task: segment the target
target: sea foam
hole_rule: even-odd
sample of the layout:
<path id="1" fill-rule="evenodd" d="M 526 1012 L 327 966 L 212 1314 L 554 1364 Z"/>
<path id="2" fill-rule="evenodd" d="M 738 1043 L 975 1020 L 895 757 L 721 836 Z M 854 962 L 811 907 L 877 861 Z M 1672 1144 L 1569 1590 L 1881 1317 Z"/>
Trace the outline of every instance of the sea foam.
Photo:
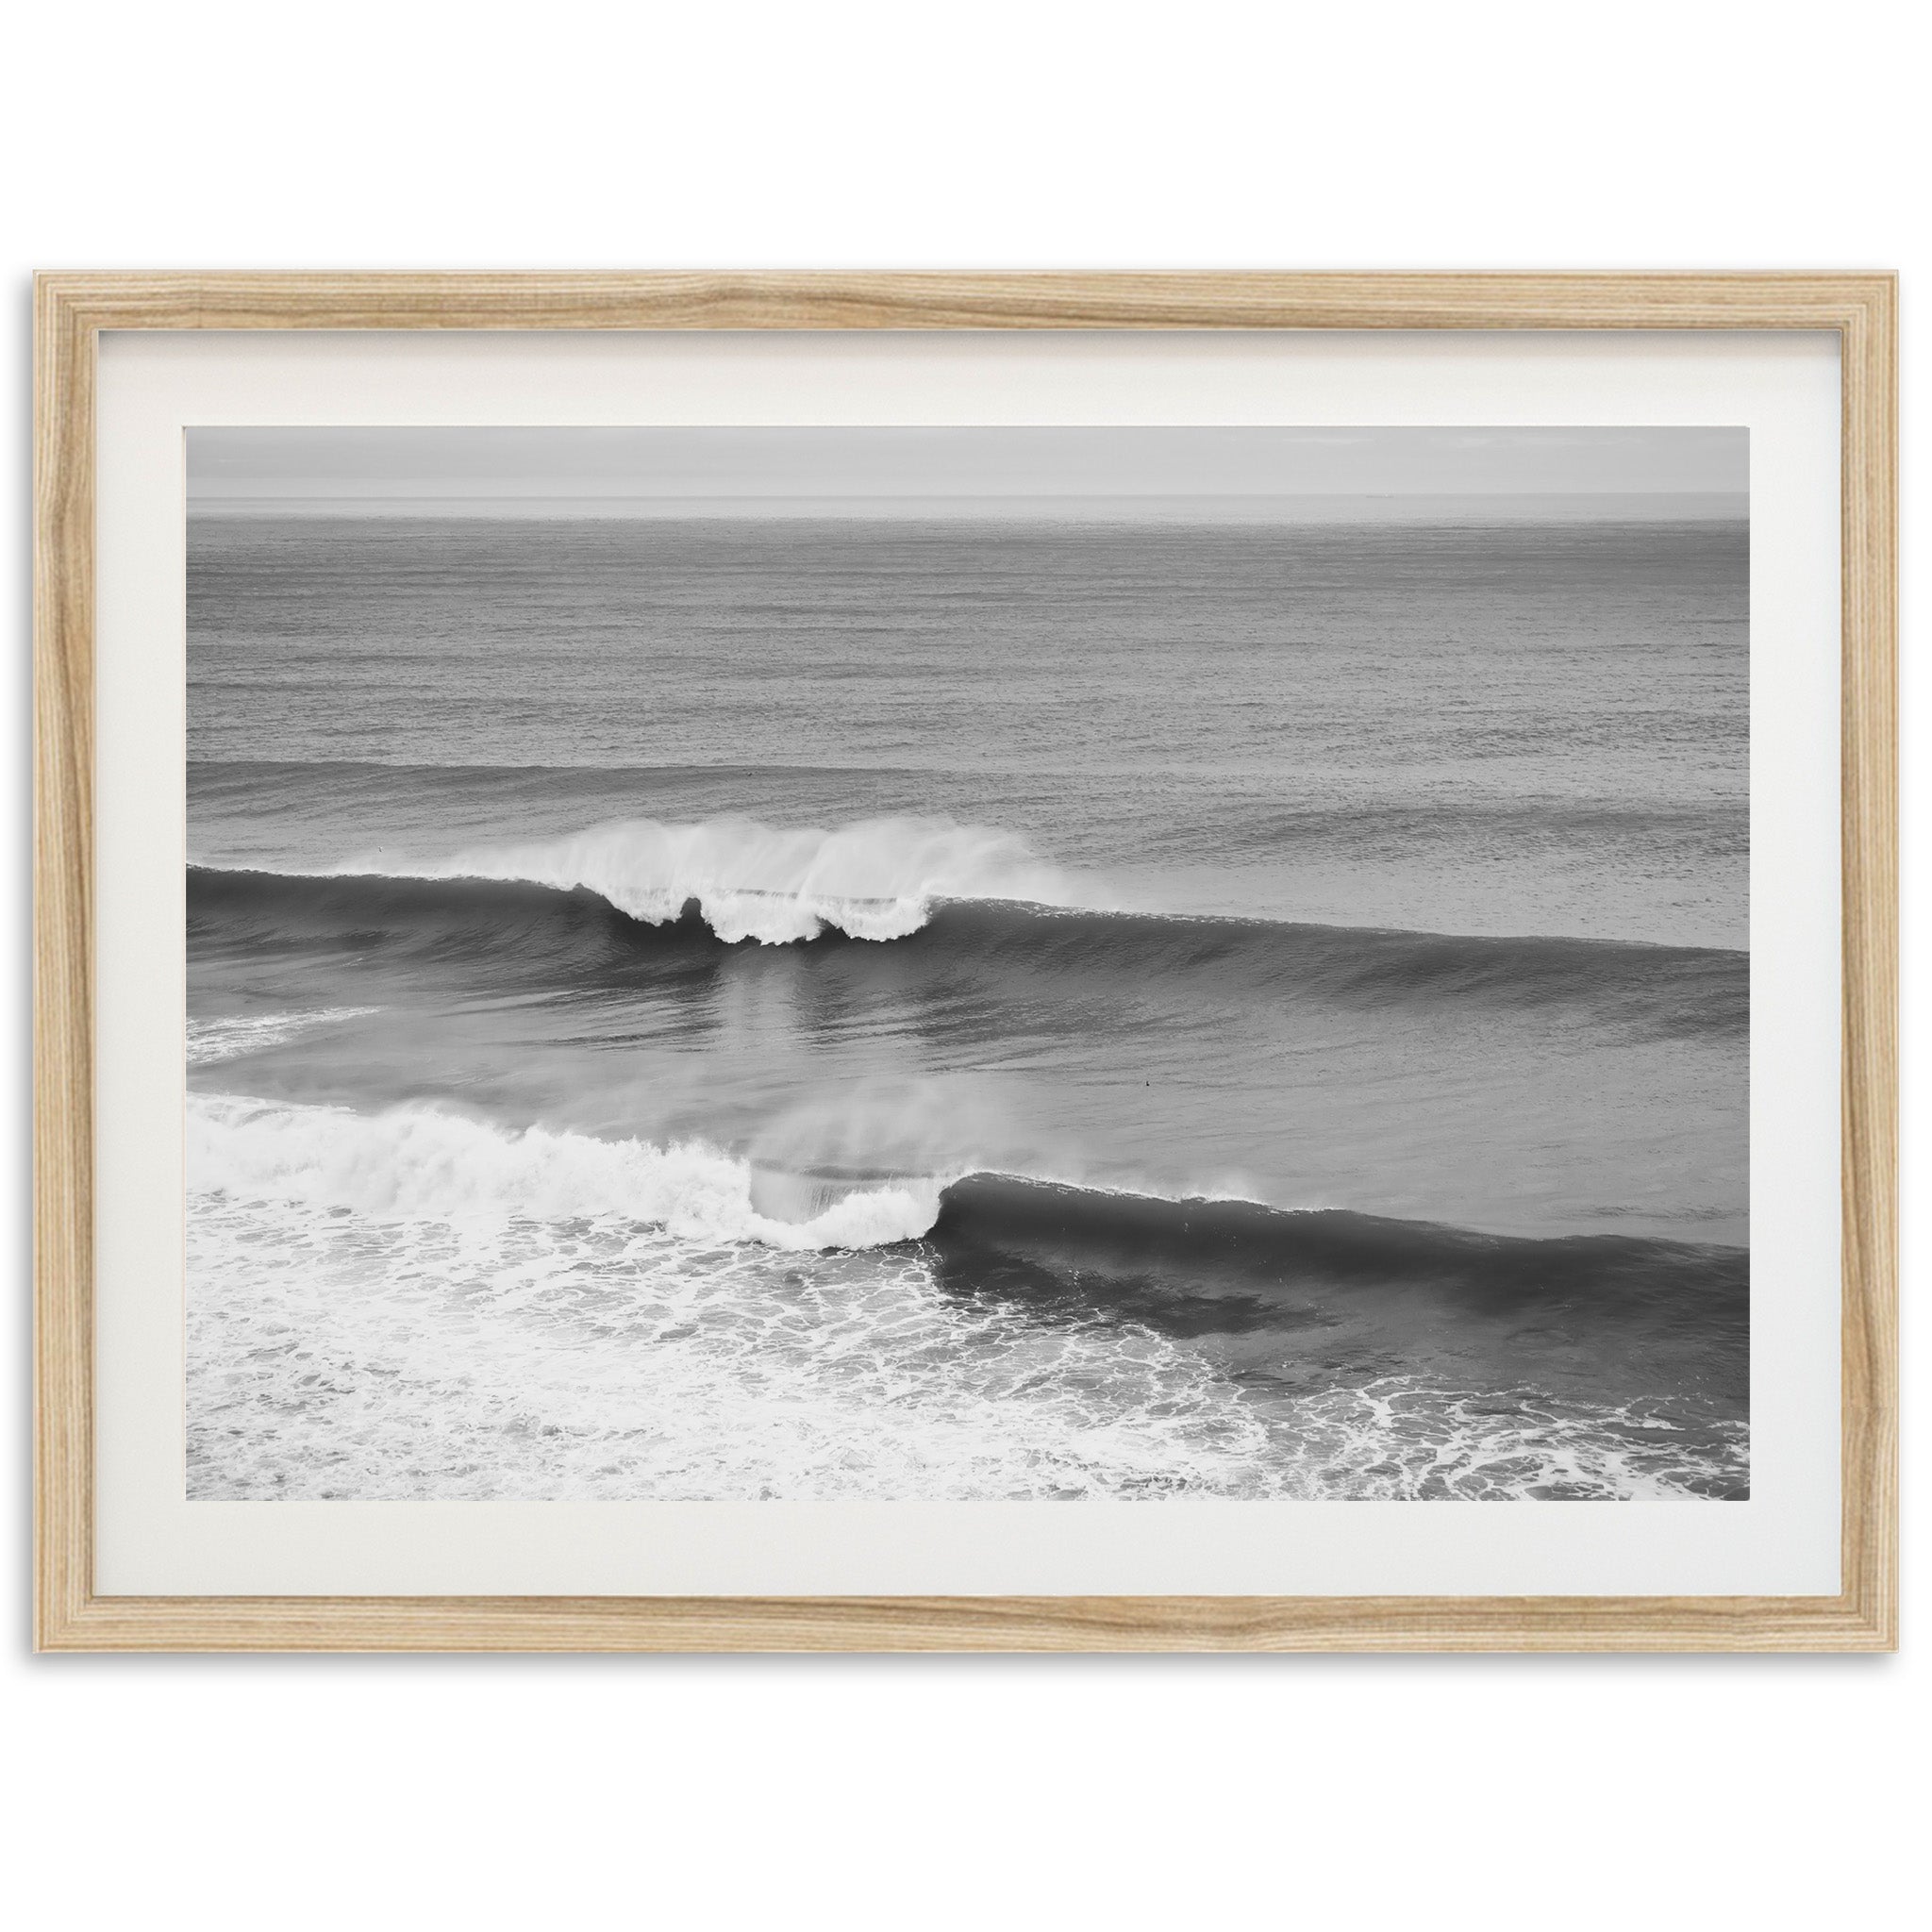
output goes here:
<path id="1" fill-rule="evenodd" d="M 916 1179 L 896 1178 L 888 1186 L 851 1189 L 808 1220 L 796 1223 L 761 1215 L 754 1207 L 749 1164 L 699 1144 L 655 1145 L 632 1140 L 608 1141 L 535 1126 L 513 1131 L 427 1106 L 409 1105 L 369 1115 L 336 1107 L 275 1103 L 230 1095 L 191 1094 L 187 1121 L 187 1165 L 191 1189 L 242 1199 L 276 1200 L 384 1221 L 425 1221 L 495 1226 L 518 1217 L 547 1221 L 608 1218 L 660 1226 L 679 1238 L 712 1242 L 750 1241 L 784 1250 L 858 1249 L 915 1239 L 929 1231 L 938 1213 L 938 1188 Z"/>
<path id="2" fill-rule="evenodd" d="M 330 874 L 509 880 L 594 891 L 631 918 L 656 925 L 676 920 L 692 900 L 720 939 L 778 944 L 815 938 L 828 925 L 858 939 L 884 941 L 904 937 L 924 925 L 937 899 L 999 899 L 1059 905 L 1068 899 L 1065 878 L 1014 834 L 940 819 L 882 817 L 836 828 L 777 828 L 732 816 L 686 825 L 641 820 L 609 823 L 555 839 L 473 846 L 443 858 L 401 858 L 390 852 L 368 853 L 328 869 Z"/>
<path id="3" fill-rule="evenodd" d="M 1225 1497 L 1435 1499 L 1683 1497 L 1735 1493 L 1745 1469 L 1746 1429 L 1660 1402 L 1616 1407 L 1562 1402 L 1533 1391 L 1471 1391 L 1403 1375 L 1329 1391 L 1242 1386 L 1150 1325 L 1066 1311 L 1045 1322 L 1022 1301 L 946 1291 L 925 1249 L 898 1245 L 932 1226 L 936 1190 L 894 1187 L 849 1195 L 800 1226 L 755 1211 L 747 1165 L 708 1148 L 602 1141 L 533 1127 L 517 1132 L 420 1106 L 363 1116 L 337 1108 L 196 1093 L 189 1097 L 191 1494 L 200 1497 L 910 1498 Z"/>
<path id="4" fill-rule="evenodd" d="M 187 1028 L 187 1061 L 190 1066 L 208 1065 L 278 1046 L 315 1029 L 366 1016 L 376 1008 L 359 1007 L 189 1019 Z"/>

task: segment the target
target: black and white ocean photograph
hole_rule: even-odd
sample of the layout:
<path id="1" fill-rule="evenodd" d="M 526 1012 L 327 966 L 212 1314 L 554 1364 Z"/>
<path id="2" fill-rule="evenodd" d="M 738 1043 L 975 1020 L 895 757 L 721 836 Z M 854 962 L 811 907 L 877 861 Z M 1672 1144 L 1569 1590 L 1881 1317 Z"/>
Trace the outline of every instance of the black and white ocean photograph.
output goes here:
<path id="1" fill-rule="evenodd" d="M 204 428 L 188 432 L 187 1474 L 192 1500 L 1731 1501 L 1749 1496 L 1749 464 L 1742 428 L 1469 427 Z"/>

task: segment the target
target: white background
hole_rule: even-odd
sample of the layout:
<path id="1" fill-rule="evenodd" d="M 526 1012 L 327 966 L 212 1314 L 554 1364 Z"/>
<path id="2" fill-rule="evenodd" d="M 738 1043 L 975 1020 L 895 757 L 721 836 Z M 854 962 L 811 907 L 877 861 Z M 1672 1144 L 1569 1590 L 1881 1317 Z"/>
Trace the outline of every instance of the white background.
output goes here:
<path id="1" fill-rule="evenodd" d="M 14 1275 L 6 1494 L 16 1511 L 0 1713 L 9 1792 L 0 1799 L 0 1884 L 19 1924 L 92 1926 L 939 1924 L 1751 1927 L 1909 1918 L 1924 1910 L 1924 1775 L 1932 1678 L 1909 1608 L 1902 1659 L 30 1659 L 26 1610 L 25 1103 L 10 1111 Z M 1820 14 L 1737 5 L 1241 7 L 1101 5 L 591 7 L 190 5 L 38 10 L 9 30 L 5 181 L 15 630 L 8 896 L 20 936 L 5 955 L 14 1093 L 25 1092 L 27 272 L 36 267 L 1879 267 L 1906 271 L 1908 493 L 1922 330 L 1924 63 L 1908 8 L 1850 2 Z M 1907 782 L 1907 980 L 1923 955 L 1911 867 L 1923 789 Z M 1907 1023 L 1907 1189 L 1916 1179 L 1919 1029 Z M 1923 738 L 1907 601 L 1907 745 Z M 1907 1217 L 1907 1299 L 1924 1271 Z M 1907 1392 L 1924 1349 L 1907 1320 Z M 1907 1499 L 1923 1457 L 1907 1428 Z"/>

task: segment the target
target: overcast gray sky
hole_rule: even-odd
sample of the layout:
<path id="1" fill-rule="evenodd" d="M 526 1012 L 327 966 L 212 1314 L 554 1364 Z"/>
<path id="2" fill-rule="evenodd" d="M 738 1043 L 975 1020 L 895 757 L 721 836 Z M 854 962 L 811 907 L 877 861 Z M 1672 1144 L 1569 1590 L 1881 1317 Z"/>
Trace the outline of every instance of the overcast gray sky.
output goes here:
<path id="1" fill-rule="evenodd" d="M 1748 431 L 1723 427 L 838 427 L 196 428 L 187 431 L 190 499 L 326 503 L 386 498 L 472 499 L 479 509 L 515 499 L 591 498 L 649 512 L 698 498 L 795 504 L 798 500 L 1054 499 L 1651 493 L 1741 498 L 1748 488 Z"/>

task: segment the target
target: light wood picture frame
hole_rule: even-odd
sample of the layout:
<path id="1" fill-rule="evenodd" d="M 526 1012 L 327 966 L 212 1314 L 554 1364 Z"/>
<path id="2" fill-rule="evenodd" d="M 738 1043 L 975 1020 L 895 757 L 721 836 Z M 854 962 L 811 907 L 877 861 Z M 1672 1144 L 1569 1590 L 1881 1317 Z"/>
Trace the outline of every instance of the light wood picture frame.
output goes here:
<path id="1" fill-rule="evenodd" d="M 1873 1651 L 1895 1648 L 1897 1623 L 1896 279 L 1886 274 L 1650 275 L 428 275 L 55 273 L 37 281 L 35 493 L 35 1431 L 36 1644 L 44 1651 Z M 1826 331 L 1840 340 L 1842 387 L 1842 1527 L 1840 1589 L 1831 1596 L 1371 1597 L 138 1597 L 101 1595 L 94 1584 L 94 858 L 95 366 L 106 330 L 1195 330 Z"/>

